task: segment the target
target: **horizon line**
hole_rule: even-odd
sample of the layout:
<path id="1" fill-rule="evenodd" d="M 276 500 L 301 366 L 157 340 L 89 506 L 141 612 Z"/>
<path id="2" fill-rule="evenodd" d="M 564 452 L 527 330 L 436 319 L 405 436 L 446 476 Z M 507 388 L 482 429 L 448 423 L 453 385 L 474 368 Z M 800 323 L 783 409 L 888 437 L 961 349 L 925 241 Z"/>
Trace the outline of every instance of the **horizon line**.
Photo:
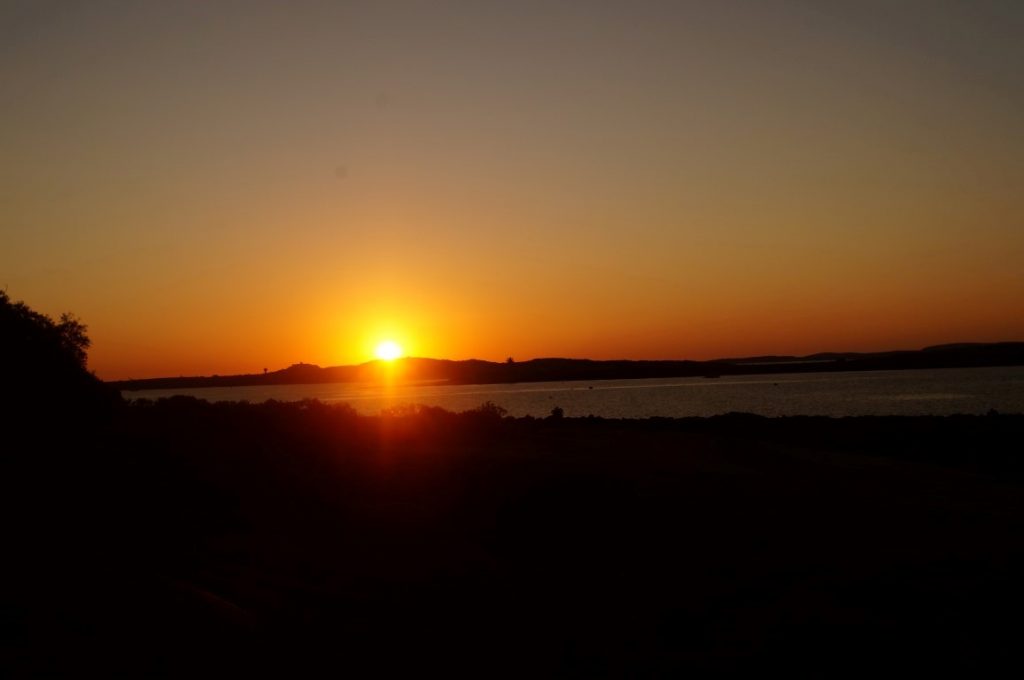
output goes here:
<path id="1" fill-rule="evenodd" d="M 583 357 L 555 356 L 542 356 L 519 360 L 511 356 L 503 361 L 475 358 L 455 359 L 419 356 L 405 356 L 390 360 L 372 359 L 359 363 L 328 365 L 324 366 L 317 364 L 299 361 L 282 368 L 260 372 L 226 374 L 212 373 L 207 375 L 199 374 L 173 376 L 169 375 L 136 378 L 132 377 L 102 380 L 111 383 L 150 380 L 193 378 L 222 378 L 265 375 L 276 374 L 297 367 L 306 366 L 322 370 L 357 368 L 381 364 L 391 364 L 406 361 L 428 361 L 458 363 L 476 362 L 499 365 L 512 364 L 524 364 L 537 361 L 582 361 L 600 363 L 604 362 L 659 363 L 663 362 L 678 363 L 710 363 L 733 362 L 770 358 L 804 360 L 825 355 L 871 355 L 926 351 L 936 349 L 969 346 L 983 346 L 1024 344 L 1024 340 L 1000 340 L 998 341 L 967 341 L 933 344 L 911 349 L 892 349 L 872 351 L 842 351 L 826 350 L 801 355 L 779 354 L 757 354 L 746 356 L 721 357 L 703 360 L 699 359 L 673 358 L 647 359 L 623 358 L 595 359 Z"/>

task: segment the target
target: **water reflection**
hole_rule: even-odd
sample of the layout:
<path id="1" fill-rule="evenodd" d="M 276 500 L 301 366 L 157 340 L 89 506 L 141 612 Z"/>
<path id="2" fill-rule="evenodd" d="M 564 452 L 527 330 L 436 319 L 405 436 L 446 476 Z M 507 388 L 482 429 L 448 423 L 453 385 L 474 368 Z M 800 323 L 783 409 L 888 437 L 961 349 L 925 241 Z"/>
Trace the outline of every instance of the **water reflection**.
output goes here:
<path id="1" fill-rule="evenodd" d="M 998 367 L 841 373 L 732 376 L 726 379 L 686 378 L 475 385 L 397 385 L 392 379 L 375 384 L 324 384 L 203 388 L 179 390 L 152 390 L 124 393 L 127 398 L 154 398 L 182 394 L 215 401 L 287 401 L 314 398 L 327 402 L 348 402 L 360 412 L 370 414 L 399 404 L 420 403 L 462 412 L 489 400 L 507 409 L 512 416 L 547 416 L 555 406 L 563 408 L 566 416 L 624 417 L 629 418 L 707 416 L 733 411 L 751 412 L 766 415 L 946 415 L 955 413 L 1024 412 L 1024 367 Z"/>

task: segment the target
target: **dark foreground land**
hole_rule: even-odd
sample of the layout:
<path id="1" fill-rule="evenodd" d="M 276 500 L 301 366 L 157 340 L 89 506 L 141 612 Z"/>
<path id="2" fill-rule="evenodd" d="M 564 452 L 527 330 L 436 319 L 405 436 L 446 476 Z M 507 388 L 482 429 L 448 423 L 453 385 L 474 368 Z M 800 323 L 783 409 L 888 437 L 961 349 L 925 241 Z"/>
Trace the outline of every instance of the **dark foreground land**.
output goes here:
<path id="1" fill-rule="evenodd" d="M 8 447 L 3 485 L 5 522 L 1 667 L 6 676 L 50 673 L 155 676 L 470 674 L 477 676 L 656 676 L 682 673 L 780 670 L 828 676 L 850 672 L 1018 669 L 1024 590 L 1024 464 L 1020 455 L 1024 415 L 938 418 L 769 419 L 740 415 L 688 420 L 504 419 L 491 408 L 459 415 L 431 409 L 371 418 L 320 404 L 216 404 L 181 399 L 119 406 L 108 424 L 96 430 L 47 427 Z"/>

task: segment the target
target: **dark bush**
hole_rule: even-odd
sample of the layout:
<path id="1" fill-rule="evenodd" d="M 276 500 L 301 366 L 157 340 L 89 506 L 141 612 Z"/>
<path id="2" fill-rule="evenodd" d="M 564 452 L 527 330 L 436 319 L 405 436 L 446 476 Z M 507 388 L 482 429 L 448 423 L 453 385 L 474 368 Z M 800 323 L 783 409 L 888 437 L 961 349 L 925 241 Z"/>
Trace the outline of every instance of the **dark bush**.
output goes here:
<path id="1" fill-rule="evenodd" d="M 108 388 L 87 369 L 87 351 L 90 345 L 86 326 L 71 314 L 63 314 L 57 321 L 30 308 L 22 302 L 12 302 L 6 292 L 0 291 L 0 381 L 4 388 L 0 394 L 0 418 L 8 421 L 7 434 L 9 440 L 44 421 L 48 426 L 42 431 L 34 431 L 34 436 L 81 436 L 81 428 L 93 428 L 108 415 L 119 395 Z"/>

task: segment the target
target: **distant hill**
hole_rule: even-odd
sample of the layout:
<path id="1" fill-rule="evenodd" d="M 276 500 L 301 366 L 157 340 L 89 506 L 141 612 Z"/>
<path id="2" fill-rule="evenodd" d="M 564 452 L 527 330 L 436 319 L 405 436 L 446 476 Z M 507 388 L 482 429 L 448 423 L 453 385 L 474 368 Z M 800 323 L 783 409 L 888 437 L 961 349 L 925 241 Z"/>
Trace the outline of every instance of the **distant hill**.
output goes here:
<path id="1" fill-rule="evenodd" d="M 935 346 L 917 350 L 870 353 L 821 353 L 802 357 L 768 356 L 701 361 L 669 360 L 651 361 L 542 358 L 519 362 L 458 361 L 422 358 L 404 358 L 391 364 L 375 361 L 353 366 L 322 367 L 301 363 L 281 370 L 258 374 L 200 376 L 116 381 L 108 384 L 120 390 L 174 389 L 214 387 L 361 382 L 377 382 L 389 374 L 404 382 L 436 382 L 450 384 L 471 384 L 676 377 L 716 377 L 728 375 L 809 372 L 887 370 L 1024 365 L 1024 342 L 966 343 Z"/>

